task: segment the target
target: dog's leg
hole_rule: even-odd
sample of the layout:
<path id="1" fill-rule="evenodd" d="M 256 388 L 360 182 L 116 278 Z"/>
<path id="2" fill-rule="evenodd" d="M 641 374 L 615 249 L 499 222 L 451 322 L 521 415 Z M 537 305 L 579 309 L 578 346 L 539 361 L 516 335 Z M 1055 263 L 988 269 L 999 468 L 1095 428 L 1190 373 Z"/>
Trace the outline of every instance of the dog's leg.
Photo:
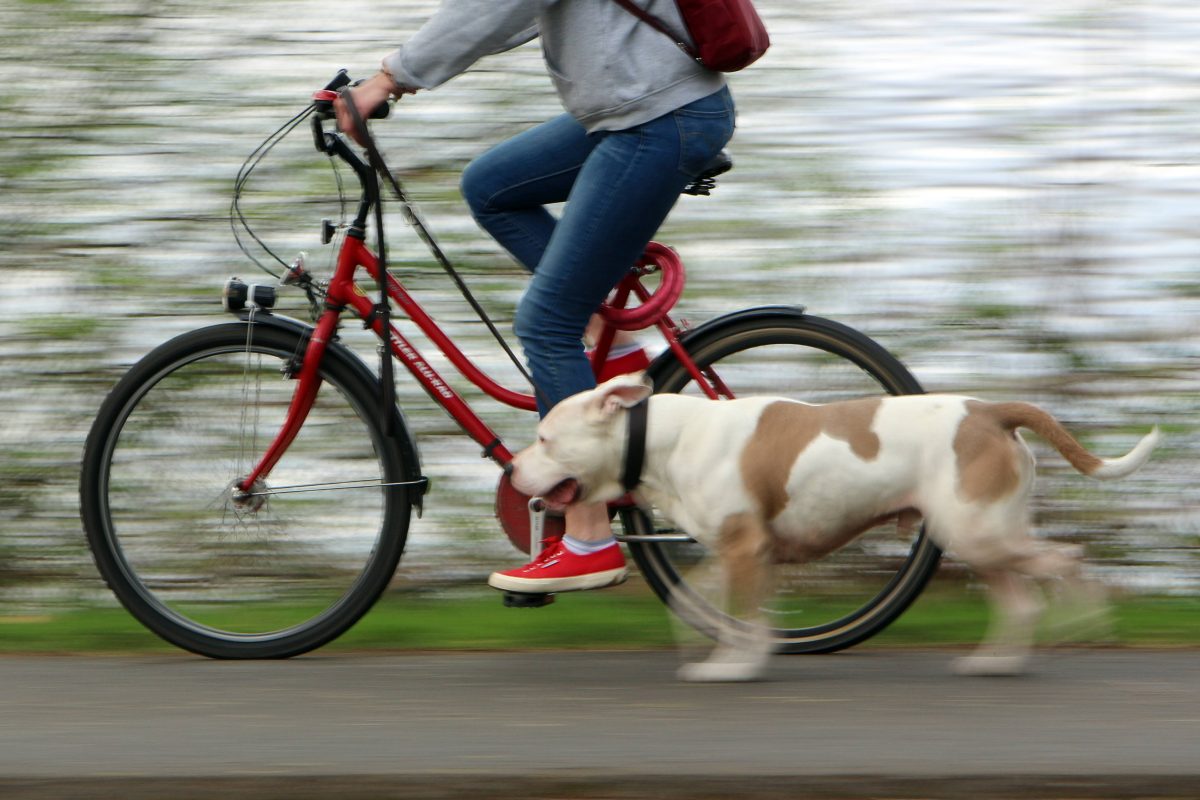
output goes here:
<path id="1" fill-rule="evenodd" d="M 972 654 L 955 660 L 955 671 L 964 675 L 1004 676 L 1021 674 L 1024 670 L 1031 650 L 1035 625 L 1042 612 L 1043 605 L 1035 594 L 1027 577 L 1008 569 L 981 572 L 979 576 L 988 585 L 993 617 L 985 640 Z"/>
<path id="2" fill-rule="evenodd" d="M 736 682 L 757 680 L 763 676 L 771 653 L 770 639 L 762 614 L 762 607 L 771 590 L 769 555 L 770 535 L 762 521 L 749 513 L 729 518 L 722 527 L 718 544 L 718 551 L 724 575 L 729 613 L 745 624 L 727 624 L 719 633 L 717 646 L 705 661 L 687 664 L 680 668 L 678 675 L 682 680 L 698 682 Z"/>
<path id="3" fill-rule="evenodd" d="M 1051 615 L 1050 636 L 1056 640 L 1084 640 L 1106 635 L 1111 629 L 1111 618 L 1105 589 L 1100 583 L 1088 579 L 1083 573 L 1080 548 L 1072 546 L 1042 544 L 1038 553 L 1018 563 L 1016 568 L 1037 580 L 1054 596 L 1055 613 Z"/>

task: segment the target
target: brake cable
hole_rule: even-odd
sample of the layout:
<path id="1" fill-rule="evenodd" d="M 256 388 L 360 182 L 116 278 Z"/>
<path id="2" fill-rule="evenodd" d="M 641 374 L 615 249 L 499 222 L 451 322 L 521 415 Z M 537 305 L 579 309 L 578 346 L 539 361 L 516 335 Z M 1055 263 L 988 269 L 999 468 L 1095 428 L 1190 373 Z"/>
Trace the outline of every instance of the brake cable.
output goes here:
<path id="1" fill-rule="evenodd" d="M 532 387 L 535 394 L 545 408 L 549 408 L 551 404 L 545 394 L 508 344 L 485 310 L 472 293 L 459 273 L 435 239 L 399 181 L 387 166 L 357 108 L 354 103 L 348 86 L 337 91 L 366 150 L 369 164 L 375 171 L 386 178 L 393 193 L 401 205 L 404 219 L 417 233 L 442 268 L 453 281 L 462 295 L 522 375 Z M 382 224 L 382 199 L 376 180 L 374 194 L 380 270 L 381 310 L 385 332 L 389 310 L 386 283 L 387 272 Z"/>
<path id="2" fill-rule="evenodd" d="M 306 119 L 317 108 L 315 103 L 310 105 L 282 125 L 259 144 L 244 161 L 239 170 L 235 179 L 234 192 L 230 208 L 230 224 L 236 242 L 244 254 L 260 269 L 278 280 L 281 276 L 273 272 L 258 259 L 242 239 L 238 229 L 238 222 L 246 232 L 264 251 L 285 268 L 290 266 L 281 258 L 253 231 L 240 206 L 241 194 L 251 174 L 270 151 Z"/>

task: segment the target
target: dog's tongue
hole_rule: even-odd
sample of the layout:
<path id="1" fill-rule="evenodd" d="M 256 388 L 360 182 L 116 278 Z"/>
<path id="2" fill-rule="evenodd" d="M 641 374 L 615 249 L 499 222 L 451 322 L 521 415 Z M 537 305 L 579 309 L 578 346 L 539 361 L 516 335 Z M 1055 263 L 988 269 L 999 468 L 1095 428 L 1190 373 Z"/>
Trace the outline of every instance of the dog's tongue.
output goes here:
<path id="1" fill-rule="evenodd" d="M 559 509 L 575 501 L 580 493 L 580 487 L 577 481 L 569 478 L 561 482 L 543 496 L 543 500 L 553 508 Z"/>

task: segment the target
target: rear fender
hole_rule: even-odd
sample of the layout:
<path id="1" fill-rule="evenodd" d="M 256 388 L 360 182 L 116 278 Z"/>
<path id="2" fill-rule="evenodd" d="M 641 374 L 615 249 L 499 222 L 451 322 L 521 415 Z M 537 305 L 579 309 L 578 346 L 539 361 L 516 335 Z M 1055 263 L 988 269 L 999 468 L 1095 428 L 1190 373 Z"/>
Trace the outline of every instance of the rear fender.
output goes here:
<path id="1" fill-rule="evenodd" d="M 769 305 L 749 308 L 728 313 L 709 320 L 696 327 L 685 332 L 680 338 L 680 343 L 690 352 L 693 345 L 710 338 L 717 338 L 730 328 L 752 322 L 756 324 L 784 319 L 794 319 L 806 316 L 804 307 L 789 305 Z M 646 376 L 654 385 L 658 385 L 658 378 L 676 359 L 672 351 L 668 348 L 658 355 L 646 369 Z"/>

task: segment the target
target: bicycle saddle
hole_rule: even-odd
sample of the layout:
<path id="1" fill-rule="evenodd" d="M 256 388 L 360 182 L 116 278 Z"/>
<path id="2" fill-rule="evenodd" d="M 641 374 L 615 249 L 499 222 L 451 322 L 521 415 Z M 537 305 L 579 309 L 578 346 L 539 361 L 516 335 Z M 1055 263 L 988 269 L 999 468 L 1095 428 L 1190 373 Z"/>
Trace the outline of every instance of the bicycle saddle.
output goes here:
<path id="1" fill-rule="evenodd" d="M 731 170 L 733 166 L 733 160 L 727 150 L 722 149 L 704 168 L 696 178 L 684 189 L 682 193 L 697 196 L 708 196 L 715 187 L 716 183 L 716 177 Z"/>

